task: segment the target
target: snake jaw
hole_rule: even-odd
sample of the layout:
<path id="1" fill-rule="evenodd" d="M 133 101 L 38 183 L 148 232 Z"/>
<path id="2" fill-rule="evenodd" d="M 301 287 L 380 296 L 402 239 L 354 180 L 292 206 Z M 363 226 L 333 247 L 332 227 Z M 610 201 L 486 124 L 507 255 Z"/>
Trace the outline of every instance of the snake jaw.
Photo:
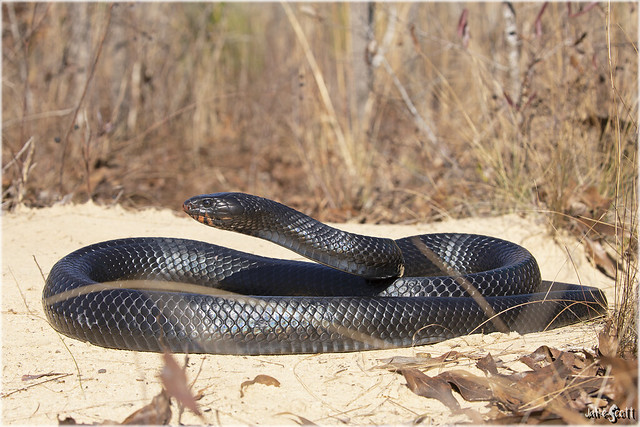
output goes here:
<path id="1" fill-rule="evenodd" d="M 183 210 L 194 219 L 204 224 L 215 227 L 220 227 L 233 221 L 244 213 L 244 208 L 237 199 L 233 197 L 233 193 L 215 193 L 213 194 L 206 194 L 193 197 L 183 203 Z"/>

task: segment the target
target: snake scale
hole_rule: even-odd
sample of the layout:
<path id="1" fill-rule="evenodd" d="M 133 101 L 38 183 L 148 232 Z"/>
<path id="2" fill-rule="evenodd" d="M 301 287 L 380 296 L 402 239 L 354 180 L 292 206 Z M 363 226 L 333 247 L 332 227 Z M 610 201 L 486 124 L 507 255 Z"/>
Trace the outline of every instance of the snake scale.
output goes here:
<path id="1" fill-rule="evenodd" d="M 507 241 L 480 235 L 445 233 L 414 236 L 395 240 L 357 235 L 332 228 L 278 202 L 242 193 L 218 193 L 193 197 L 184 203 L 183 209 L 201 223 L 270 240 L 317 262 L 274 259 L 245 253 L 199 241 L 173 238 L 127 238 L 98 243 L 80 249 L 59 260 L 50 272 L 43 291 L 44 312 L 53 328 L 65 335 L 101 346 L 127 350 L 233 354 L 273 354 L 338 352 L 428 344 L 472 333 L 503 331 L 533 332 L 603 315 L 607 302 L 601 290 L 590 287 L 542 281 L 536 260 L 526 249 Z"/>

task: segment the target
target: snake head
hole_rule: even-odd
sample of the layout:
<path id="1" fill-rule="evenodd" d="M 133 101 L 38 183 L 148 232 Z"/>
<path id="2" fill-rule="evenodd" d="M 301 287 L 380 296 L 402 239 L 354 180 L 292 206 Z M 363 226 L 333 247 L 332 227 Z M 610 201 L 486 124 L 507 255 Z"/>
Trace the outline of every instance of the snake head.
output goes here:
<path id="1" fill-rule="evenodd" d="M 187 200 L 183 204 L 183 210 L 193 218 L 202 223 L 211 226 L 224 229 L 233 228 L 234 222 L 241 218 L 244 213 L 245 209 L 237 196 L 237 193 L 215 193 L 213 194 L 206 194 L 193 197 Z"/>

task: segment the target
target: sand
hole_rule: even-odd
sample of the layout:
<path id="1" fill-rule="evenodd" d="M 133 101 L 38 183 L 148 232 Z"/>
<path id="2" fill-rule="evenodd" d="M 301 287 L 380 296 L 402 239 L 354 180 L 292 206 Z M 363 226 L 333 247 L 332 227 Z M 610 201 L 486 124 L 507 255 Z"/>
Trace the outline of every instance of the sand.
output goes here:
<path id="1" fill-rule="evenodd" d="M 40 301 L 45 278 L 56 261 L 73 250 L 92 243 L 121 237 L 154 236 L 192 238 L 268 256 L 299 259 L 296 254 L 267 242 L 205 227 L 180 213 L 164 210 L 126 211 L 119 207 L 106 208 L 90 204 L 34 209 L 21 208 L 2 217 L 2 422 L 6 424 L 53 424 L 66 417 L 72 417 L 78 422 L 120 422 L 132 412 L 146 404 L 161 390 L 158 375 L 162 368 L 162 355 L 105 349 L 59 335 L 48 325 Z M 561 349 L 594 347 L 600 325 L 590 323 L 522 336 L 515 333 L 466 336 L 433 345 L 405 349 L 336 354 L 273 356 L 239 356 L 191 355 L 186 372 L 194 391 L 202 394 L 199 404 L 203 414 L 201 420 L 186 410 L 180 419 L 182 423 L 296 425 L 306 419 L 318 424 L 405 424 L 424 416 L 423 422 L 446 424 L 470 421 L 463 415 L 453 415 L 441 402 L 413 395 L 400 374 L 377 368 L 383 359 L 398 355 L 410 356 L 425 352 L 438 356 L 453 349 L 474 356 L 493 355 L 509 361 L 544 344 Z M 460 220 L 408 226 L 383 226 L 340 223 L 339 228 L 360 233 L 394 238 L 430 232 L 468 232 L 495 236 L 521 244 L 532 252 L 539 262 L 543 279 L 586 284 L 604 289 L 610 304 L 613 299 L 613 282 L 589 264 L 580 243 L 567 236 L 551 237 L 543 216 L 531 213 L 524 217 L 513 214 L 494 218 Z M 262 374 L 276 378 L 280 386 L 257 384 L 247 387 L 241 397 L 241 384 Z M 462 407 L 481 409 L 485 404 L 465 402 L 457 395 Z M 457 368 L 472 367 L 475 361 L 462 359 Z M 178 423 L 178 412 L 174 402 L 172 423 Z M 63 374 L 28 378 L 23 375 Z M 184 364 L 184 355 L 176 355 L 178 362 Z"/>

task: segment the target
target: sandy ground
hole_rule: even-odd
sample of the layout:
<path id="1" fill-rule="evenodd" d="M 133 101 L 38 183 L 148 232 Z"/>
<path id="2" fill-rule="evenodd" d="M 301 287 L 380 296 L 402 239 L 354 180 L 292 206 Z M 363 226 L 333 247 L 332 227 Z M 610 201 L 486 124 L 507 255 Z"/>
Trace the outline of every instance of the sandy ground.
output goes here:
<path id="1" fill-rule="evenodd" d="M 48 324 L 42 311 L 41 296 L 44 280 L 54 263 L 69 252 L 91 243 L 120 237 L 155 236 L 194 238 L 268 256 L 298 258 L 295 254 L 266 242 L 205 227 L 189 218 L 166 211 L 149 210 L 137 213 L 87 204 L 78 206 L 61 206 L 39 210 L 21 209 L 2 217 L 2 422 L 8 424 L 52 424 L 69 415 L 79 422 L 121 421 L 130 413 L 148 403 L 161 389 L 158 376 L 162 366 L 162 355 L 105 349 L 58 335 Z M 276 356 L 190 356 L 187 373 L 195 391 L 204 394 L 199 402 L 205 418 L 199 419 L 187 411 L 180 420 L 185 423 L 234 424 L 296 424 L 299 416 L 318 424 L 405 424 L 425 415 L 424 422 L 447 424 L 469 421 L 464 415 L 452 415 L 441 402 L 416 396 L 408 389 L 402 376 L 377 367 L 382 359 L 397 355 L 414 355 L 422 351 L 438 356 L 452 349 L 472 355 L 493 355 L 509 361 L 544 344 L 562 349 L 594 346 L 599 325 L 587 324 L 523 336 L 516 334 L 473 335 L 419 348 L 339 354 Z M 589 264 L 579 243 L 569 238 L 552 239 L 542 217 L 532 214 L 524 218 L 514 215 L 483 219 L 473 219 L 412 226 L 382 226 L 342 224 L 341 228 L 361 233 L 395 238 L 429 232 L 471 232 L 504 238 L 525 246 L 537 257 L 544 279 L 586 284 L 604 288 L 611 305 L 614 284 Z M 259 384 L 248 387 L 241 398 L 240 385 L 260 374 L 270 375 L 279 381 L 280 387 Z M 24 379 L 23 375 L 34 375 L 60 372 L 68 376 Z M 469 404 L 456 395 L 463 407 L 483 408 L 484 403 Z M 475 362 L 461 360 L 459 367 L 471 366 Z M 178 423 L 176 405 L 171 423 Z M 185 356 L 177 355 L 180 364 Z"/>

